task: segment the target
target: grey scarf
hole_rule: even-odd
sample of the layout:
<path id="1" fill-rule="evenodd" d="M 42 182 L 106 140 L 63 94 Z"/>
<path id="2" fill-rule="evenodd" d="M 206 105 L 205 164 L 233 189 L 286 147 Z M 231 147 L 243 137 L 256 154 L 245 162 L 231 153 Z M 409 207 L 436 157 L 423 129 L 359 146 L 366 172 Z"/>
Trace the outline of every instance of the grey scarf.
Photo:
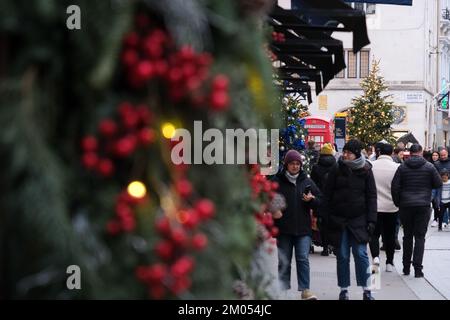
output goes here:
<path id="1" fill-rule="evenodd" d="M 290 182 L 296 185 L 296 181 L 299 175 L 299 173 L 295 174 L 297 175 L 292 175 L 287 171 L 286 170 L 285 175 Z"/>
<path id="2" fill-rule="evenodd" d="M 363 168 L 366 162 L 366 160 L 365 156 L 361 154 L 361 157 L 351 161 L 347 160 L 343 160 L 341 156 L 341 161 L 351 169 L 354 170 Z"/>

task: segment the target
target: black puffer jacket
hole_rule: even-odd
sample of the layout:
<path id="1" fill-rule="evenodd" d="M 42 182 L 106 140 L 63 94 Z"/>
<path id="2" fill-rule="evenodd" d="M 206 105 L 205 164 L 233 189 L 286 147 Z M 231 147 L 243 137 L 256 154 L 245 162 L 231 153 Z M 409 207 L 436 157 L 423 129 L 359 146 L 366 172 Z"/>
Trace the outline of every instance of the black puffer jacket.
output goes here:
<path id="1" fill-rule="evenodd" d="M 439 174 L 443 169 L 446 169 L 449 173 L 450 171 L 450 159 L 447 158 L 447 160 L 440 160 L 435 162 L 434 164 Z"/>
<path id="2" fill-rule="evenodd" d="M 285 170 L 284 170 L 277 174 L 273 181 L 279 182 L 279 188 L 277 192 L 281 193 L 285 198 L 287 207 L 283 212 L 282 218 L 275 220 L 275 224 L 279 229 L 280 234 L 286 234 L 299 236 L 312 235 L 310 210 L 318 207 L 320 203 L 321 194 L 319 190 L 312 180 L 308 178 L 306 174 L 302 171 L 300 173 L 296 181 L 296 185 L 290 182 L 285 175 Z M 304 202 L 302 199 L 304 190 L 307 185 L 311 185 L 311 192 L 316 198 L 308 202 Z"/>
<path id="3" fill-rule="evenodd" d="M 442 185 L 442 181 L 435 167 L 430 163 L 426 161 L 423 157 L 417 156 L 412 156 L 401 165 L 397 170 L 392 182 L 391 189 L 392 196 L 394 203 L 397 207 L 410 207 L 429 206 L 431 201 L 431 195 L 432 189 L 440 188 Z"/>
<path id="4" fill-rule="evenodd" d="M 368 223 L 376 223 L 377 219 L 377 194 L 375 182 L 370 162 L 366 161 L 363 168 L 352 170 L 339 159 L 337 166 L 329 174 L 327 182 L 324 188 L 324 200 L 320 212 L 324 219 L 328 225 L 328 234 L 330 242 L 334 247 L 339 247 L 343 230 L 346 228 L 351 232 L 359 243 L 365 243 L 369 242 Z"/>
<path id="5" fill-rule="evenodd" d="M 312 167 L 311 175 L 311 179 L 314 181 L 318 188 L 322 191 L 329 173 L 336 165 L 336 160 L 334 156 L 330 155 L 320 155 L 319 159 L 317 164 Z"/>

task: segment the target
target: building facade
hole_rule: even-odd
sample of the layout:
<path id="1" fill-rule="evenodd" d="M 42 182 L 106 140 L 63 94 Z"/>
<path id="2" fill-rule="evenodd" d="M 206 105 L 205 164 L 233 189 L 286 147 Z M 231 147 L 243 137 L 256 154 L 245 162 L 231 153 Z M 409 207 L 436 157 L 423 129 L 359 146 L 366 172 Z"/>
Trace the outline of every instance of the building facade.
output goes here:
<path id="1" fill-rule="evenodd" d="M 438 98 L 440 91 L 447 91 L 450 78 L 450 14 L 445 16 L 445 9 L 450 7 L 450 0 L 414 0 L 412 6 L 407 6 L 355 3 L 348 4 L 365 11 L 370 44 L 355 55 L 352 51 L 351 34 L 334 32 L 332 37 L 343 41 L 347 68 L 334 78 L 319 96 L 313 95 L 313 102 L 309 108 L 313 115 L 332 118 L 338 113 L 345 112 L 351 105 L 352 99 L 362 94 L 360 82 L 369 72 L 371 62 L 375 59 L 380 61 L 380 72 L 389 88 L 388 92 L 396 106 L 395 113 L 394 134 L 398 137 L 411 132 L 420 143 L 427 148 L 435 148 L 442 145 L 448 145 L 448 134 L 449 130 L 448 111 L 438 111 Z M 289 7 L 289 1 L 280 1 L 280 6 Z"/>

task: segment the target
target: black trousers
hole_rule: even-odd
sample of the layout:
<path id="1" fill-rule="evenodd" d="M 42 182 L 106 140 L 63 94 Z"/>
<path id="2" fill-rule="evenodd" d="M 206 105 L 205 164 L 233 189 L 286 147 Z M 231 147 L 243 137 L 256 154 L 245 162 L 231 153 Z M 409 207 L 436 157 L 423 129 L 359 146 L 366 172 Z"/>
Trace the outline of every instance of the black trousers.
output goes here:
<path id="1" fill-rule="evenodd" d="M 449 209 L 450 211 L 450 203 L 440 203 L 440 208 L 439 206 L 438 214 L 439 230 L 442 230 L 442 226 L 444 214 L 446 209 Z"/>
<path id="2" fill-rule="evenodd" d="M 421 270 L 423 268 L 422 264 L 424 252 L 425 238 L 429 221 L 431 216 L 431 209 L 428 205 L 424 207 L 406 207 L 400 208 L 400 217 L 404 229 L 403 246 L 403 263 L 404 267 L 409 268 L 412 262 L 415 269 Z M 413 247 L 413 237 L 415 242 Z M 413 259 L 411 260 L 412 255 Z"/>
<path id="3" fill-rule="evenodd" d="M 398 212 L 393 213 L 391 212 L 379 212 L 377 216 L 377 222 L 375 230 L 373 234 L 369 243 L 371 254 L 373 258 L 378 257 L 380 252 L 379 242 L 380 234 L 383 240 L 383 244 L 385 248 L 387 258 L 386 263 L 389 264 L 393 264 L 394 255 L 395 251 L 396 228 L 396 224 L 398 216 Z"/>

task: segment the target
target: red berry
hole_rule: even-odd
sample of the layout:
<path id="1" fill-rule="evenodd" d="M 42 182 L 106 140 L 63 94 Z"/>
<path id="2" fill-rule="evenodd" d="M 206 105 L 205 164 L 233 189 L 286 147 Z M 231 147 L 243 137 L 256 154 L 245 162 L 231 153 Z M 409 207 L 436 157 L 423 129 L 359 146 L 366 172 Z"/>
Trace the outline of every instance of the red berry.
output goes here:
<path id="1" fill-rule="evenodd" d="M 114 135 L 117 131 L 117 124 L 111 119 L 105 119 L 101 121 L 99 125 L 99 130 L 100 134 L 106 137 L 110 137 Z"/>
<path id="2" fill-rule="evenodd" d="M 194 249 L 200 250 L 204 249 L 207 245 L 208 241 L 207 237 L 204 234 L 200 233 L 196 233 L 192 238 L 191 242 Z"/>
<path id="3" fill-rule="evenodd" d="M 133 129 L 137 126 L 139 121 L 139 117 L 137 113 L 133 110 L 132 112 L 129 112 L 123 115 L 122 117 L 122 121 L 124 125 L 125 128 L 129 129 Z"/>
<path id="4" fill-rule="evenodd" d="M 122 55 L 122 61 L 125 65 L 129 67 L 134 65 L 139 61 L 139 57 L 137 53 L 134 49 L 127 49 L 129 50 L 125 50 Z"/>
<path id="5" fill-rule="evenodd" d="M 131 47 L 135 47 L 138 45 L 139 41 L 139 37 L 137 33 L 135 32 L 131 32 L 125 36 L 124 41 L 125 45 Z"/>
<path id="6" fill-rule="evenodd" d="M 133 211 L 132 210 L 127 204 L 120 202 L 116 204 L 115 211 L 116 215 L 121 219 L 122 219 L 125 217 L 129 217 L 133 215 Z"/>
<path id="7" fill-rule="evenodd" d="M 156 135 L 154 130 L 149 128 L 143 128 L 139 131 L 138 136 L 139 141 L 142 145 L 146 146 L 153 143 L 155 141 Z"/>
<path id="8" fill-rule="evenodd" d="M 123 117 L 125 116 L 129 113 L 134 112 L 134 108 L 132 104 L 130 102 L 126 101 L 125 101 L 121 103 L 120 104 L 118 107 L 118 112 L 122 118 Z"/>
<path id="9" fill-rule="evenodd" d="M 265 214 L 263 220 L 263 224 L 267 227 L 272 227 L 274 224 L 274 222 L 271 214 Z"/>
<path id="10" fill-rule="evenodd" d="M 122 157 L 126 157 L 128 156 L 135 151 L 137 140 L 136 142 L 136 137 L 131 135 L 127 135 L 129 136 L 124 137 L 117 141 L 115 148 L 115 152 L 117 156 Z"/>
<path id="11" fill-rule="evenodd" d="M 183 65 L 182 69 L 183 77 L 186 79 L 190 78 L 194 76 L 196 72 L 196 68 L 194 64 L 192 63 L 187 63 Z"/>
<path id="12" fill-rule="evenodd" d="M 115 220 L 112 220 L 108 222 L 106 227 L 107 231 L 110 235 L 117 235 L 121 230 L 121 226 L 119 222 Z"/>
<path id="13" fill-rule="evenodd" d="M 96 151 L 98 146 L 98 142 L 96 137 L 94 136 L 85 136 L 82 140 L 82 147 L 83 151 L 89 152 L 92 151 Z"/>
<path id="14" fill-rule="evenodd" d="M 160 43 L 156 42 L 152 39 L 146 44 L 145 49 L 145 50 L 147 54 L 152 60 L 161 58 L 163 54 L 163 48 Z"/>
<path id="15" fill-rule="evenodd" d="M 149 280 L 154 283 L 162 283 L 167 274 L 167 268 L 164 264 L 158 263 L 152 265 L 148 268 L 149 274 Z"/>
<path id="16" fill-rule="evenodd" d="M 153 64 L 149 61 L 144 60 L 144 61 L 139 62 L 136 67 L 136 73 L 140 79 L 144 80 L 145 81 L 151 79 L 154 74 L 154 68 Z"/>
<path id="17" fill-rule="evenodd" d="M 184 46 L 180 49 L 179 54 L 180 60 L 184 60 L 187 61 L 193 59 L 195 56 L 194 50 L 189 46 Z"/>
<path id="18" fill-rule="evenodd" d="M 193 270 L 194 265 L 194 261 L 191 257 L 187 256 L 184 256 L 180 258 L 172 265 L 170 270 L 172 275 L 176 278 L 184 277 L 185 276 Z"/>
<path id="19" fill-rule="evenodd" d="M 189 78 L 186 83 L 186 86 L 188 90 L 193 91 L 197 90 L 202 84 L 201 80 L 197 77 L 193 76 Z"/>
<path id="20" fill-rule="evenodd" d="M 192 229 L 196 227 L 199 224 L 200 220 L 200 219 L 196 210 L 190 209 L 189 210 L 185 210 L 181 212 L 180 213 L 182 222 L 184 226 L 188 229 Z"/>
<path id="21" fill-rule="evenodd" d="M 180 228 L 179 228 L 172 230 L 171 238 L 174 243 L 179 246 L 185 246 L 187 243 L 188 238 L 184 230 Z"/>
<path id="22" fill-rule="evenodd" d="M 213 80 L 212 85 L 213 91 L 224 91 L 228 90 L 229 84 L 229 80 L 227 76 L 222 74 L 219 74 L 218 76 L 217 74 Z"/>
<path id="23" fill-rule="evenodd" d="M 168 67 L 167 63 L 163 60 L 156 60 L 158 61 L 154 62 L 154 66 L 155 72 L 157 75 L 162 77 L 163 76 L 167 73 L 168 69 Z"/>
<path id="24" fill-rule="evenodd" d="M 98 164 L 97 169 L 101 176 L 102 175 L 104 177 L 110 177 L 113 173 L 114 171 L 114 167 L 113 162 L 109 159 L 101 159 Z"/>
<path id="25" fill-rule="evenodd" d="M 127 218 L 124 217 L 121 222 L 122 222 L 122 227 L 124 231 L 129 232 L 134 230 L 136 225 L 136 223 L 134 217 L 130 216 L 125 217 Z"/>
<path id="26" fill-rule="evenodd" d="M 207 53 L 203 53 L 199 55 L 197 59 L 198 64 L 202 65 L 200 66 L 206 66 L 204 67 L 211 65 L 213 61 L 213 58 L 211 54 Z"/>
<path id="27" fill-rule="evenodd" d="M 98 162 L 98 157 L 96 153 L 92 152 L 88 152 L 88 153 L 83 154 L 82 159 L 82 163 L 84 166 L 85 167 L 90 170 L 95 168 Z"/>
<path id="28" fill-rule="evenodd" d="M 213 202 L 208 199 L 201 199 L 196 203 L 195 208 L 197 211 L 201 219 L 208 219 L 212 217 L 214 215 L 215 211 L 215 207 Z"/>
<path id="29" fill-rule="evenodd" d="M 163 259 L 165 259 L 167 260 L 171 258 L 173 253 L 174 248 L 173 247 L 171 243 L 167 241 L 161 241 L 163 242 L 159 242 L 155 247 L 155 251 L 157 255 Z"/>
<path id="30" fill-rule="evenodd" d="M 193 190 L 192 185 L 188 180 L 184 179 L 183 179 L 176 182 L 176 190 L 181 197 L 185 198 L 191 195 Z"/>
<path id="31" fill-rule="evenodd" d="M 226 91 L 214 91 L 213 92 L 210 98 L 210 105 L 212 109 L 218 111 L 222 111 L 228 108 L 229 104 L 229 97 Z"/>
<path id="32" fill-rule="evenodd" d="M 182 78 L 183 77 L 182 70 L 179 68 L 175 68 L 177 67 L 170 69 L 168 75 L 168 79 L 171 83 L 175 83 L 179 82 Z"/>
<path id="33" fill-rule="evenodd" d="M 169 235 L 171 231 L 171 226 L 169 221 L 167 217 L 163 217 L 163 218 L 158 219 L 155 224 L 156 231 L 163 235 Z"/>

